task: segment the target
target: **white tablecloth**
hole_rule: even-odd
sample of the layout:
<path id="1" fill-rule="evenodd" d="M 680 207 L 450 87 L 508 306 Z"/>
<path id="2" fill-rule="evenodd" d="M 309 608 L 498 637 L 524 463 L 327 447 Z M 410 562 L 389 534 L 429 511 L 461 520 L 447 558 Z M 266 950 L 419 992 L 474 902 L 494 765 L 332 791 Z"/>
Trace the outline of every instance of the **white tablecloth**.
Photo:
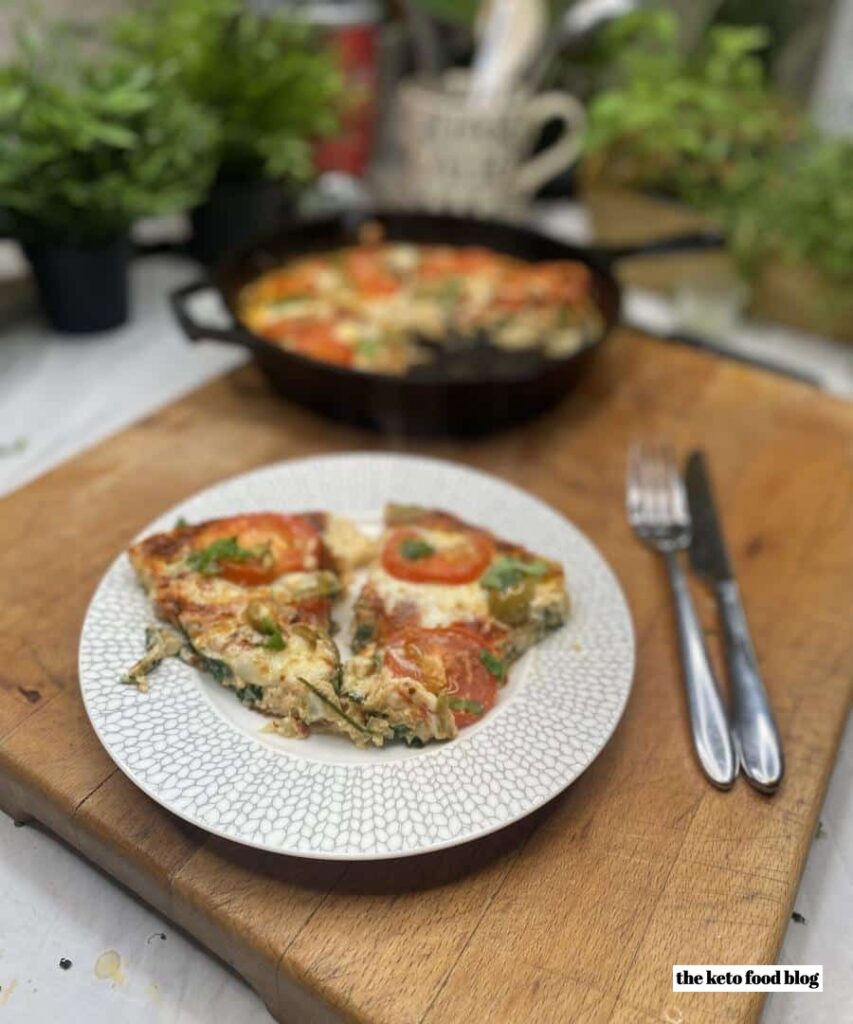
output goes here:
<path id="1" fill-rule="evenodd" d="M 265 1008 L 244 982 L 170 924 L 54 838 L 31 826 L 17 828 L 0 814 L 0 1021 L 47 1024 L 73 1019 L 95 1024 L 137 1024 L 222 1021 L 249 1022 L 270 1020 Z M 29 315 L 0 335 L 0 494 L 7 492 L 238 362 L 241 354 L 215 345 L 188 346 L 173 323 L 164 299 L 167 289 L 195 275 L 192 266 L 177 259 L 161 258 L 140 262 L 134 270 L 135 321 L 123 330 L 96 339 L 71 341 L 56 338 Z M 791 923 L 780 958 L 783 962 L 826 966 L 825 992 L 820 995 L 771 996 L 764 1014 L 765 1024 L 834 1024 L 850 1018 L 853 993 L 853 731 L 849 728 L 822 815 L 824 837 L 814 842 L 796 904 L 806 923 Z M 831 346 L 823 359 L 810 348 L 803 356 L 837 391 L 848 391 L 849 354 Z M 629 300 L 636 315 L 667 316 L 667 311 L 655 297 L 639 295 Z M 97 958 L 113 949 L 121 959 L 120 971 L 105 979 L 95 976 Z M 62 958 L 72 961 L 66 970 L 59 965 Z"/>

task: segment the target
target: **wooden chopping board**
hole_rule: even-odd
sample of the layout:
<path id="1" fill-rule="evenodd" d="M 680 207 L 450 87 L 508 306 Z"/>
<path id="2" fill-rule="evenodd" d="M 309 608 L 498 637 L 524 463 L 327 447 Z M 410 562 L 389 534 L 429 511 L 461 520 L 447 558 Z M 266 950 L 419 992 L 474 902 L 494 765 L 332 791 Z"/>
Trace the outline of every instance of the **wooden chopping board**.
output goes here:
<path id="1" fill-rule="evenodd" d="M 578 394 L 536 423 L 488 440 L 453 443 L 400 443 L 329 423 L 275 400 L 253 368 L 243 369 L 176 402 L 0 502 L 0 806 L 17 819 L 41 821 L 244 974 L 278 1020 L 302 1023 L 347 1020 L 394 1024 L 639 1021 L 755 1021 L 763 998 L 757 994 L 672 994 L 672 963 L 773 963 L 785 929 L 850 701 L 853 654 L 848 612 L 853 602 L 853 409 L 803 385 L 621 331 L 607 344 Z M 78 637 L 86 606 L 102 572 L 135 532 L 171 504 L 224 477 L 270 461 L 326 451 L 392 447 L 450 458 L 484 468 L 528 489 L 572 518 L 604 552 L 628 593 L 638 636 L 637 680 L 624 719 L 601 757 L 562 797 L 514 828 L 454 851 L 379 865 L 317 864 L 244 849 L 207 835 L 164 812 L 123 778 L 99 745 L 81 707 L 76 672 Z M 624 455 L 629 438 L 655 436 L 708 450 L 758 650 L 786 747 L 788 775 L 780 793 L 768 800 L 740 781 L 729 794 L 707 785 L 692 759 L 668 593 L 661 564 L 631 537 L 622 512 Z M 711 597 L 697 589 L 704 620 L 716 632 Z"/>

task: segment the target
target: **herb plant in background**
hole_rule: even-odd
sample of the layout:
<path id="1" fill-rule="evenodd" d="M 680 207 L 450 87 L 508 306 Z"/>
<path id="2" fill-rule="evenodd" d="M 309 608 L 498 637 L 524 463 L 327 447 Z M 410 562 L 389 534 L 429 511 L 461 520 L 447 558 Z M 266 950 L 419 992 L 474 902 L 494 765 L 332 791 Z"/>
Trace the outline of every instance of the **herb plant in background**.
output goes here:
<path id="1" fill-rule="evenodd" d="M 678 44 L 678 23 L 674 13 L 650 9 L 620 19 L 607 28 L 617 83 L 595 96 L 589 104 L 584 177 L 589 181 L 603 180 L 671 196 L 702 207 L 714 207 L 726 198 L 751 187 L 761 177 L 766 157 L 798 134 L 800 122 L 783 101 L 768 90 L 760 57 L 766 35 L 761 28 L 718 26 L 711 29 L 699 54 L 683 55 Z"/>
<path id="2" fill-rule="evenodd" d="M 142 3 L 116 26 L 119 42 L 148 62 L 176 68 L 183 87 L 191 98 L 204 106 L 217 123 L 217 180 L 206 204 L 193 216 L 200 256 L 208 260 L 271 225 L 278 215 L 282 199 L 281 182 L 291 190 L 309 180 L 313 172 L 313 142 L 336 129 L 342 88 L 334 60 L 310 26 L 293 21 L 286 12 L 265 14 L 250 11 L 242 0 L 154 0 Z"/>
<path id="3" fill-rule="evenodd" d="M 127 236 L 134 221 L 140 217 L 182 210 L 203 196 L 213 173 L 215 129 L 207 112 L 183 93 L 170 66 L 147 63 L 117 50 L 68 25 L 33 26 L 17 31 L 15 56 L 0 71 L 0 206 L 9 231 L 23 243 L 39 284 L 47 314 L 58 328 L 79 331 L 103 329 L 124 321 L 127 309 L 126 289 Z"/>
<path id="4" fill-rule="evenodd" d="M 754 282 L 755 311 L 768 318 L 780 318 L 797 326 L 848 338 L 853 337 L 853 142 L 810 135 L 795 146 L 790 147 L 768 162 L 761 181 L 723 212 L 723 219 L 732 249 L 746 275 Z"/>
<path id="5" fill-rule="evenodd" d="M 809 330 L 849 337 L 853 331 L 853 144 L 821 139 L 802 114 L 767 85 L 763 58 L 766 34 L 761 28 L 719 25 L 712 28 L 698 51 L 688 56 L 679 49 L 677 18 L 669 11 L 645 10 L 616 21 L 607 30 L 606 48 L 611 55 L 613 80 L 590 101 L 582 176 L 598 233 L 607 241 L 627 241 L 617 233 L 626 223 L 671 233 L 693 229 L 710 218 L 727 236 L 729 273 L 737 266 L 753 283 L 753 312 Z M 725 254 L 683 258 L 677 275 L 681 280 L 725 271 Z M 633 272 L 634 283 L 655 287 L 663 270 L 672 284 L 672 268 L 641 266 Z M 681 209 L 660 197 L 686 204 Z"/>

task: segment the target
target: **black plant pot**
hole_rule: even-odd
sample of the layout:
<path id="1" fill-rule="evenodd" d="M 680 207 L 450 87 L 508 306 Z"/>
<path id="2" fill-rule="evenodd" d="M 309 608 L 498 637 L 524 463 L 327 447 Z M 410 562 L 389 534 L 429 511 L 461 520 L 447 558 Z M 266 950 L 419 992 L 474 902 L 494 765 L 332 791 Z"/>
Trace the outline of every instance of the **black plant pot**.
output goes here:
<path id="1" fill-rule="evenodd" d="M 227 256 L 247 246 L 259 237 L 274 232 L 293 212 L 294 204 L 287 196 L 280 183 L 262 179 L 235 179 L 221 178 L 214 183 L 205 202 L 191 211 L 192 236 L 189 245 L 190 254 L 206 265 L 215 265 Z"/>
<path id="2" fill-rule="evenodd" d="M 127 237 L 120 237 L 100 245 L 86 246 L 28 243 L 23 246 L 24 252 L 31 265 L 41 299 L 42 307 L 51 325 L 61 333 L 82 334 L 106 331 L 124 323 L 128 316 L 128 269 L 130 246 Z"/>

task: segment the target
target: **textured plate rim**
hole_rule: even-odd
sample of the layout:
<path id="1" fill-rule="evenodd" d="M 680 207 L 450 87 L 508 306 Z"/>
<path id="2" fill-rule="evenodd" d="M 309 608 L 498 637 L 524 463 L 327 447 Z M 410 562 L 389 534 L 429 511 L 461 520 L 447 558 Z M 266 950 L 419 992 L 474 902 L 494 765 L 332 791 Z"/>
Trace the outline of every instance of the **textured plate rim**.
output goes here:
<path id="1" fill-rule="evenodd" d="M 207 833 L 232 843 L 270 853 L 308 860 L 343 862 L 364 862 L 402 859 L 441 851 L 469 843 L 500 831 L 533 814 L 566 790 L 595 762 L 611 739 L 622 719 L 632 691 L 636 667 L 636 638 L 629 606 L 617 576 L 596 545 L 562 512 L 523 488 L 476 467 L 448 460 L 396 452 L 333 452 L 267 463 L 223 479 L 189 495 L 157 516 L 134 536 L 133 542 L 149 534 L 161 521 L 180 515 L 185 506 L 215 495 L 223 487 L 249 481 L 252 477 L 334 461 L 346 460 L 374 463 L 378 461 L 407 462 L 415 473 L 422 467 L 434 467 L 472 476 L 500 487 L 558 517 L 579 543 L 585 545 L 598 562 L 598 570 L 607 581 L 617 604 L 628 647 L 628 656 L 621 695 L 608 728 L 583 766 L 543 795 L 533 800 L 522 809 L 493 824 L 445 839 L 432 841 L 415 849 L 336 852 L 298 849 L 240 837 L 169 804 L 115 752 L 99 726 L 84 685 L 82 659 L 84 639 L 93 611 L 104 589 L 126 556 L 124 551 L 114 558 L 102 575 L 88 604 L 81 630 L 78 658 L 78 682 L 85 711 L 97 738 L 112 761 L 133 784 L 167 812 Z M 437 745 L 424 753 L 438 753 L 444 746 Z"/>

